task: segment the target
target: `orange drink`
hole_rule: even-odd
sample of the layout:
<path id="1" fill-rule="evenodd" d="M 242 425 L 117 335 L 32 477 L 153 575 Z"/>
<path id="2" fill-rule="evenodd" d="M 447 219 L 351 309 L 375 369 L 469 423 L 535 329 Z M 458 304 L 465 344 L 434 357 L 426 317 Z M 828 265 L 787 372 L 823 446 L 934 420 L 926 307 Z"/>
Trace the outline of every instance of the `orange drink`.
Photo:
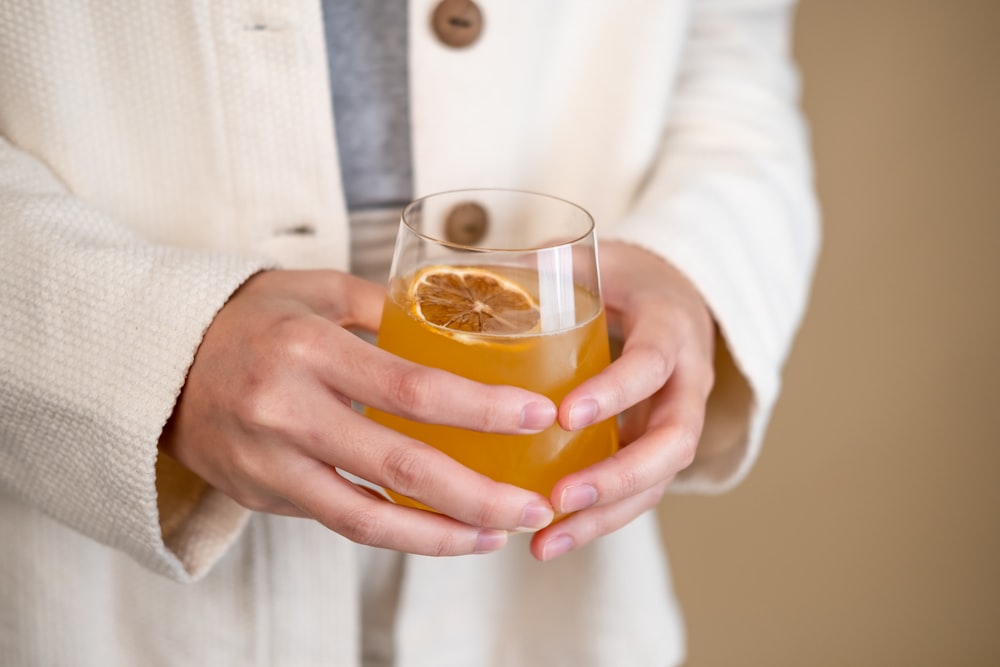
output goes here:
<path id="1" fill-rule="evenodd" d="M 515 191 L 480 190 L 445 193 L 418 200 L 404 209 L 377 344 L 389 352 L 424 365 L 440 368 L 483 383 L 519 386 L 546 396 L 557 405 L 572 389 L 607 366 L 610 360 L 606 320 L 601 302 L 593 221 L 583 209 L 557 198 Z M 619 445 L 615 418 L 571 433 L 556 424 L 537 434 L 515 435 L 488 433 L 413 421 L 368 407 L 366 414 L 377 422 L 437 448 L 468 467 L 495 479 L 548 495 L 559 478 L 611 456 Z M 485 221 L 479 238 L 469 238 L 477 215 Z M 419 507 L 420 503 L 385 489 L 395 501 Z M 456 217 L 461 224 L 461 243 L 451 239 Z"/>
<path id="2" fill-rule="evenodd" d="M 385 306 L 377 345 L 397 355 L 425 365 L 444 369 L 483 383 L 512 385 L 527 388 L 547 396 L 557 405 L 571 389 L 609 365 L 609 348 L 605 315 L 596 296 L 578 287 L 574 295 L 582 310 L 595 314 L 578 326 L 552 333 L 533 332 L 509 334 L 483 333 L 450 329 L 421 319 L 413 300 L 413 276 L 392 285 Z M 377 422 L 438 448 L 463 464 L 490 477 L 548 495 L 558 479 L 613 454 L 618 445 L 616 421 L 612 419 L 572 433 L 554 425 L 541 433 L 528 435 L 508 435 L 474 432 L 453 427 L 415 422 L 369 408 L 368 415 Z M 509 275 L 513 272 L 492 267 L 477 270 Z M 386 490 L 398 502 L 413 504 L 411 500 Z"/>

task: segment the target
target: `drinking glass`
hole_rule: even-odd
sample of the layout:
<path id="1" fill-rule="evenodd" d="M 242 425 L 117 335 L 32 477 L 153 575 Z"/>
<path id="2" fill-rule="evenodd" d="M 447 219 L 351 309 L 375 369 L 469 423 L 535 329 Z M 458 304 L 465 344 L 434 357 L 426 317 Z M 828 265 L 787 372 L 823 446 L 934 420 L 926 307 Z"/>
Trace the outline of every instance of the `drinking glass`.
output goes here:
<path id="1" fill-rule="evenodd" d="M 412 201 L 402 212 L 377 345 L 405 359 L 449 371 L 483 383 L 514 385 L 545 395 L 558 405 L 570 390 L 608 365 L 610 358 L 606 319 L 601 298 L 593 218 L 581 207 L 556 197 L 514 190 L 481 189 L 444 192 Z M 468 467 L 490 477 L 549 496 L 556 480 L 614 454 L 619 445 L 615 418 L 569 433 L 557 424 L 537 434 L 511 435 L 479 432 L 435 424 L 419 423 L 370 408 L 365 412 L 377 422 L 437 448 Z M 424 508 L 420 503 L 386 488 L 395 502 Z"/>

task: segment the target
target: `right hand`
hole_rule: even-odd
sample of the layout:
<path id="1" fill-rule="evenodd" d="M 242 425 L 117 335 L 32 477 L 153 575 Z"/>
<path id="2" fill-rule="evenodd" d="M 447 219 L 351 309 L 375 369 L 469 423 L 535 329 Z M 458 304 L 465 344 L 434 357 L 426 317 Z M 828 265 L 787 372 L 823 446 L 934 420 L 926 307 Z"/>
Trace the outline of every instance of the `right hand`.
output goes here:
<path id="1" fill-rule="evenodd" d="M 385 294 L 384 288 L 341 272 L 272 270 L 252 276 L 217 314 L 199 347 L 173 415 L 161 439 L 160 448 L 196 474 L 249 509 L 283 515 L 314 518 L 332 530 L 358 543 L 425 555 L 455 555 L 493 551 L 505 545 L 508 530 L 536 530 L 552 522 L 552 505 L 542 495 L 492 480 L 465 467 L 435 449 L 375 423 L 352 409 L 352 400 L 411 419 L 499 433 L 535 433 L 554 423 L 557 409 L 546 397 L 516 387 L 483 385 L 440 370 L 420 366 L 387 353 L 355 335 L 349 329 L 376 331 Z M 346 480 L 335 467 L 436 508 L 440 514 L 396 505 Z"/>

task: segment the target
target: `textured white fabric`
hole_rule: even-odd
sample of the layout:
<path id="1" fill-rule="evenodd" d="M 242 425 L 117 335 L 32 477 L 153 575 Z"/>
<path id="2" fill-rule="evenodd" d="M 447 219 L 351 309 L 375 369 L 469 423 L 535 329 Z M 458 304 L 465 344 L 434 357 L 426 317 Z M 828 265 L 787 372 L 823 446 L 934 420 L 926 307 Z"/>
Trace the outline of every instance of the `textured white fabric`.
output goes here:
<path id="1" fill-rule="evenodd" d="M 243 279 L 268 266 L 347 268 L 348 228 L 336 159 L 319 1 L 262 0 L 142 3 L 118 0 L 7 0 L 0 5 L 0 486 L 0 661 L 12 665 L 353 665 L 359 662 L 359 566 L 369 552 L 310 522 L 249 514 L 156 452 L 156 443 L 206 326 Z M 795 80 L 787 55 L 792 3 L 778 0 L 675 0 L 617 3 L 480 2 L 487 20 L 482 37 L 472 49 L 452 50 L 437 44 L 428 26 L 432 0 L 410 2 L 411 84 L 416 195 L 460 186 L 524 187 L 576 200 L 595 214 L 601 235 L 645 245 L 676 262 L 706 295 L 724 336 L 710 418 L 697 460 L 676 487 L 716 491 L 736 482 L 753 462 L 778 391 L 780 370 L 803 309 L 818 236 Z M 653 514 L 597 543 L 549 564 L 534 563 L 520 543 L 486 558 L 436 559 L 405 557 L 396 626 L 396 663 L 403 666 L 666 665 L 679 662 L 684 642 Z"/>

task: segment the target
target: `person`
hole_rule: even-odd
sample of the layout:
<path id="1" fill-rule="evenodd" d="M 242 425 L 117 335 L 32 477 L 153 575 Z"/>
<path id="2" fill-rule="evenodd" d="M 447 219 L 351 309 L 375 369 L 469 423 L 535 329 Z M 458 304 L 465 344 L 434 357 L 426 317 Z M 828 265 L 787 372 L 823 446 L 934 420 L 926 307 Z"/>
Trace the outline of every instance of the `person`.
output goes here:
<path id="1" fill-rule="evenodd" d="M 8 0 L 0 5 L 0 355 L 0 661 L 7 665 L 668 665 L 682 661 L 685 641 L 654 511 L 665 492 L 720 492 L 742 480 L 755 460 L 779 389 L 780 372 L 806 304 L 819 237 L 808 146 L 790 48 L 793 1 L 741 0 L 560 4 L 495 1 L 130 3 L 123 0 Z M 479 384 L 391 356 L 356 334 L 376 331 L 385 289 L 365 273 L 383 270 L 393 229 L 382 212 L 413 196 L 474 185 L 543 191 L 579 203 L 597 219 L 605 303 L 623 346 L 619 359 L 557 404 L 521 388 Z M 571 430 L 621 413 L 624 447 L 613 457 L 558 481 L 549 498 L 479 476 L 431 448 L 373 424 L 351 406 L 361 403 L 415 419 L 501 433 L 533 432 L 555 422 Z M 338 470 L 417 498 L 441 513 L 399 507 L 363 489 Z"/>

